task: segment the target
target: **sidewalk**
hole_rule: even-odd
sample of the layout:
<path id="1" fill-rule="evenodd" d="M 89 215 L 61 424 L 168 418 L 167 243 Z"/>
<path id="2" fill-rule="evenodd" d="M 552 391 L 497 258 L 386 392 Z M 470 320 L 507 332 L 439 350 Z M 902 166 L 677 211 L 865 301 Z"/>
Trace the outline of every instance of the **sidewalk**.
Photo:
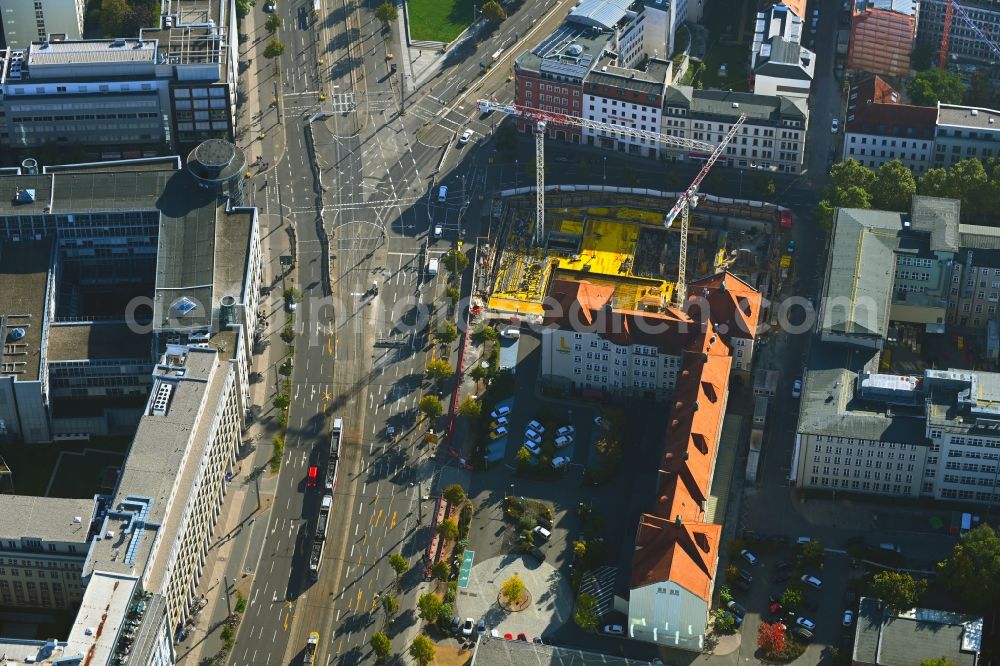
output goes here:
<path id="1" fill-rule="evenodd" d="M 264 215 L 263 201 L 277 184 L 262 171 L 248 174 L 247 188 L 249 195 L 245 204 L 258 206 L 263 267 L 263 283 L 271 286 L 271 293 L 260 301 L 267 325 L 264 335 L 267 347 L 255 360 L 254 368 L 264 379 L 250 386 L 250 404 L 258 408 L 257 419 L 243 432 L 243 445 L 250 448 L 250 453 L 236 463 L 216 525 L 195 594 L 204 604 L 189 627 L 186 639 L 175 645 L 177 663 L 193 666 L 210 661 L 222 648 L 221 633 L 225 619 L 234 611 L 237 590 L 248 600 L 265 535 L 275 478 L 267 470 L 272 439 L 278 428 L 273 423 L 274 410 L 269 403 L 275 392 L 275 367 L 280 361 L 284 345 L 279 336 L 285 322 L 280 257 L 293 254 L 287 221 L 276 215 Z M 270 163 L 269 169 L 273 169 L 284 153 L 284 130 L 275 117 L 276 132 L 253 131 L 262 109 L 269 110 L 272 94 L 258 83 L 256 64 L 242 74 L 248 98 L 238 109 L 239 126 L 249 128 L 237 141 L 251 162 L 259 157 Z M 240 27 L 250 37 L 248 48 L 241 53 L 241 60 L 251 56 L 254 62 L 266 62 L 259 54 L 267 40 L 256 38 L 259 17 L 252 10 Z M 255 180 L 268 183 L 262 188 Z"/>

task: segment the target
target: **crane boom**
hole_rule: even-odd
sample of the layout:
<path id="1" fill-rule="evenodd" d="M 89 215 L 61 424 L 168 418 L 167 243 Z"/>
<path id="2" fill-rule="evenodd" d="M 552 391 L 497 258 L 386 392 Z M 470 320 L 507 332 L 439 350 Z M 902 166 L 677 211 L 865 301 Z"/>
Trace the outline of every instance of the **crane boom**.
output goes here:
<path id="1" fill-rule="evenodd" d="M 697 190 L 703 180 L 746 120 L 746 115 L 742 113 L 718 145 L 706 142 L 667 135 L 652 131 L 639 130 L 622 125 L 616 125 L 510 103 L 503 104 L 490 100 L 480 99 L 477 104 L 481 113 L 499 111 L 534 123 L 534 132 L 536 139 L 536 220 L 535 235 L 537 244 L 541 244 L 544 220 L 544 151 L 543 146 L 546 124 L 550 123 L 609 132 L 613 135 L 641 138 L 673 148 L 709 152 L 710 156 L 687 189 L 679 196 L 677 201 L 665 217 L 663 226 L 670 227 L 677 216 L 681 215 L 680 243 L 678 277 L 675 292 L 675 305 L 680 309 L 686 299 L 686 263 L 689 209 L 697 205 Z"/>
<path id="2" fill-rule="evenodd" d="M 975 23 L 964 7 L 954 0 L 946 0 L 944 26 L 939 52 L 939 67 L 944 68 L 947 62 L 948 49 L 950 41 L 950 31 L 952 20 L 952 11 L 956 12 L 959 16 L 996 57 L 1000 59 L 1000 46 Z"/>

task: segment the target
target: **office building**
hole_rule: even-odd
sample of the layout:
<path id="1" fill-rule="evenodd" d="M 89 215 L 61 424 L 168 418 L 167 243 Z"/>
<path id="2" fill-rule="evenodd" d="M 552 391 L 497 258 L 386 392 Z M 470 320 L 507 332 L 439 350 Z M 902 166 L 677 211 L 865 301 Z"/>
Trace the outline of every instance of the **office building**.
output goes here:
<path id="1" fill-rule="evenodd" d="M 848 68 L 885 76 L 908 77 L 918 17 L 918 4 L 913 0 L 864 0 L 858 3 L 851 20 L 851 33 L 848 54 Z"/>
<path id="2" fill-rule="evenodd" d="M 995 65 L 998 59 L 991 49 L 959 15 L 954 9 L 951 14 L 948 47 L 948 62 L 971 62 Z M 939 54 L 944 27 L 947 6 L 951 0 L 920 0 L 920 19 L 916 38 L 920 44 L 931 49 L 935 54 Z M 961 5 L 984 34 L 989 35 L 995 40 L 1000 33 L 1000 5 L 994 0 L 965 0 Z"/>
<path id="3" fill-rule="evenodd" d="M 992 322 L 999 322 L 998 305 L 1000 301 L 1000 229 L 986 226 L 962 224 L 960 228 L 960 247 L 953 264 L 948 305 L 947 322 L 959 326 L 980 329 Z"/>
<path id="4" fill-rule="evenodd" d="M 777 4 L 757 14 L 755 30 L 751 51 L 751 68 L 753 72 L 753 91 L 760 95 L 781 95 L 787 97 L 808 97 L 815 70 L 815 53 L 802 46 L 801 42 L 804 26 L 802 18 L 784 4 Z"/>
<path id="5" fill-rule="evenodd" d="M 23 315 L 13 328 L 8 313 L 5 330 L 19 329 L 40 378 L 32 381 L 9 369 L 6 384 L 20 398 L 12 416 L 5 413 L 9 436 L 33 437 L 34 416 L 58 438 L 66 428 L 88 427 L 94 419 L 64 420 L 50 410 L 44 377 L 60 368 L 67 383 L 58 390 L 101 396 L 122 388 L 106 381 L 112 363 L 126 361 L 121 374 L 134 378 L 145 368 L 145 380 L 130 384 L 129 391 L 149 390 L 132 431 L 132 444 L 109 499 L 98 501 L 0 495 L 0 552 L 15 574 L 0 569 L 0 600 L 29 608 L 78 608 L 76 619 L 65 642 L 23 641 L 11 649 L 35 659 L 85 656 L 89 664 L 138 663 L 159 666 L 174 663 L 173 644 L 200 603 L 194 592 L 205 564 L 210 540 L 236 460 L 248 405 L 250 356 L 257 325 L 262 263 L 256 210 L 232 205 L 240 190 L 235 180 L 245 167 L 234 148 L 209 143 L 192 153 L 184 170 L 177 158 L 45 168 L 42 172 L 0 175 L 0 189 L 32 192 L 0 218 L 0 252 L 19 250 L 27 266 L 46 278 L 34 278 L 23 309 L 3 309 Z M 103 298 L 111 308 L 121 306 L 128 294 L 146 292 L 151 316 L 103 324 L 89 323 Z M 220 174 L 210 171 L 206 153 L 233 157 Z M 21 406 L 21 394 L 38 397 L 37 403 Z M 121 326 L 141 329 L 131 341 Z M 17 350 L 8 348 L 3 359 L 6 366 Z"/>
<path id="6" fill-rule="evenodd" d="M 934 167 L 948 167 L 962 160 L 973 158 L 984 160 L 991 157 L 1000 157 L 1000 111 L 990 109 L 938 103 L 937 110 L 934 163 Z"/>
<path id="7" fill-rule="evenodd" d="M 230 4 L 222 0 L 178 0 L 167 5 L 172 13 L 159 17 L 160 24 L 142 29 L 139 35 L 106 40 L 54 39 L 49 37 L 0 54 L 0 92 L 4 114 L 0 118 L 0 143 L 22 156 L 39 157 L 38 150 L 58 150 L 61 156 L 72 154 L 76 160 L 121 159 L 187 153 L 195 146 L 211 138 L 231 140 L 234 133 L 237 89 L 237 61 L 236 30 L 231 28 Z"/>
<path id="8" fill-rule="evenodd" d="M 723 165 L 799 174 L 803 169 L 806 137 L 809 115 L 806 99 L 799 97 L 770 96 L 717 90 L 697 90 L 689 86 L 671 86 L 667 90 L 660 130 L 663 134 L 719 144 L 739 117 L 744 114 L 748 117 L 718 162 Z M 708 154 L 690 151 L 680 154 L 683 159 L 705 160 Z"/>
<path id="9" fill-rule="evenodd" d="M 934 660 L 943 660 L 956 666 L 978 666 L 983 632 L 983 618 L 927 608 L 916 608 L 893 611 L 877 598 L 861 597 L 854 629 L 854 645 L 851 666 L 908 666 Z"/>
<path id="10" fill-rule="evenodd" d="M 0 11 L 6 45 L 15 49 L 26 48 L 31 42 L 46 40 L 50 34 L 56 34 L 65 39 L 77 40 L 82 37 L 86 4 L 85 0 L 1 0 Z"/>

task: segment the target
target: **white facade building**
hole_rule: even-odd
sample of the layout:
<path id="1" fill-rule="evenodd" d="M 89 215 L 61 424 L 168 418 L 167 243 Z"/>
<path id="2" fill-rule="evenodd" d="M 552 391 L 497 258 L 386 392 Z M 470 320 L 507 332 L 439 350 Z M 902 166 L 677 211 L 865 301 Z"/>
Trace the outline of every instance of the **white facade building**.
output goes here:
<path id="1" fill-rule="evenodd" d="M 0 11 L 2 15 L 4 35 L 8 46 L 14 48 L 26 48 L 31 42 L 46 40 L 50 34 L 58 34 L 69 40 L 76 40 L 82 37 L 86 1 L 82 0 L 0 0 Z"/>
<path id="2" fill-rule="evenodd" d="M 625 126 L 633 129 L 657 132 L 660 126 L 663 96 L 670 76 L 671 63 L 660 60 L 650 60 L 644 72 L 621 69 L 613 66 L 607 60 L 591 72 L 583 83 L 583 117 L 608 124 Z M 655 158 L 661 153 L 660 143 L 645 138 L 620 135 L 611 136 L 608 131 L 584 128 L 584 142 L 590 145 L 597 145 L 607 149 Z"/>
<path id="3" fill-rule="evenodd" d="M 618 64 L 622 68 L 633 69 L 645 59 L 656 58 L 668 60 L 673 53 L 675 34 L 678 24 L 675 16 L 676 4 L 670 0 L 650 0 L 643 4 L 634 17 L 622 29 L 619 35 L 617 48 Z"/>
<path id="4" fill-rule="evenodd" d="M 788 97 L 808 97 L 815 70 L 815 53 L 802 46 L 803 20 L 784 4 L 775 4 L 766 11 L 757 13 L 755 32 L 751 49 L 751 66 L 754 78 L 754 93 L 761 95 L 782 95 Z"/>
<path id="5" fill-rule="evenodd" d="M 944 104 L 939 102 L 937 108 L 934 163 L 934 167 L 948 167 L 959 161 L 972 158 L 984 160 L 993 157 L 1000 157 L 1000 111 L 990 109 Z"/>

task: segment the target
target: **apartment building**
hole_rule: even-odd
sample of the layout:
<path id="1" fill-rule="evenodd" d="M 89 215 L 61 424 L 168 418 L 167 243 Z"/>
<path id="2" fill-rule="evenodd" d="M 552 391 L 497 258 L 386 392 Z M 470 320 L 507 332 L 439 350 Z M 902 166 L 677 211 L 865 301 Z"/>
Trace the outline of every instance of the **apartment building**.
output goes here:
<path id="1" fill-rule="evenodd" d="M 91 525 L 98 511 L 98 500 L 47 498 L 12 495 L 2 495 L 0 501 L 4 516 L 0 521 L 0 604 L 8 608 L 73 609 L 79 604 L 83 593 L 82 572 L 92 532 Z"/>
<path id="2" fill-rule="evenodd" d="M 782 95 L 788 97 L 808 97 L 815 70 L 815 53 L 800 45 L 804 27 L 802 18 L 784 4 L 777 4 L 757 14 L 754 37 L 751 48 L 751 68 L 753 72 L 753 91 L 760 95 Z"/>
<path id="3" fill-rule="evenodd" d="M 905 77 L 909 75 L 910 59 L 916 34 L 919 6 L 915 0 L 869 0 L 857 4 L 852 16 L 848 60 L 848 68 L 886 76 Z"/>
<path id="4" fill-rule="evenodd" d="M 640 0 L 630 8 L 635 14 L 622 29 L 618 39 L 617 56 L 617 65 L 625 69 L 633 69 L 650 59 L 654 58 L 667 61 L 673 53 L 675 33 L 679 23 L 676 16 L 677 2 L 670 0 Z"/>
<path id="5" fill-rule="evenodd" d="M 125 159 L 187 152 L 205 140 L 216 138 L 231 140 L 235 128 L 237 61 L 236 30 L 230 31 L 230 4 L 222 0 L 178 0 L 167 5 L 173 13 L 160 17 L 160 25 L 143 28 L 137 37 L 121 37 L 111 40 L 92 40 L 44 38 L 0 53 L 0 100 L 4 112 L 0 117 L 0 144 L 27 157 L 46 147 L 79 153 L 79 159 Z"/>
<path id="6" fill-rule="evenodd" d="M 915 195 L 912 199 L 910 215 L 902 220 L 904 225 L 895 250 L 895 272 L 893 276 L 893 291 L 890 309 L 890 321 L 921 326 L 927 333 L 943 333 L 947 317 L 947 309 L 952 282 L 951 273 L 959 251 L 960 237 L 959 232 L 960 204 L 958 200 Z"/>
<path id="7" fill-rule="evenodd" d="M 732 353 L 731 369 L 748 374 L 751 365 L 761 300 L 759 292 L 729 272 L 690 282 L 686 313 L 669 307 L 658 311 L 621 310 L 613 306 L 614 287 L 594 284 L 587 281 L 554 280 L 549 292 L 551 299 L 542 331 L 542 376 L 544 381 L 559 381 L 573 390 L 591 394 L 629 395 L 661 401 L 672 394 L 678 381 L 683 353 L 699 340 L 703 330 L 711 330 Z"/>
<path id="8" fill-rule="evenodd" d="M 990 48 L 959 15 L 957 11 L 953 10 L 950 24 L 948 48 L 948 54 L 951 61 L 966 62 L 970 61 L 995 64 L 996 57 Z M 946 10 L 950 0 L 920 0 L 920 17 L 916 41 L 938 53 L 944 30 Z M 984 34 L 996 37 L 1000 32 L 1000 5 L 994 0 L 967 0 L 960 4 Z"/>
<path id="9" fill-rule="evenodd" d="M 583 86 L 583 114 L 587 119 L 644 131 L 659 132 L 663 100 L 670 74 L 671 63 L 660 60 L 650 60 L 645 71 L 636 71 L 615 67 L 606 55 L 599 66 L 586 77 Z M 585 143 L 612 150 L 650 157 L 658 157 L 662 150 L 659 143 L 651 139 L 620 134 L 612 135 L 609 131 L 584 128 L 583 133 Z"/>
<path id="10" fill-rule="evenodd" d="M 47 168 L 40 174 L 0 175 L 0 187 L 10 194 L 0 205 L 0 319 L 8 342 L 0 359 L 0 417 L 4 439 L 32 443 L 110 433 L 121 427 L 134 427 L 139 412 L 100 411 L 89 416 L 60 416 L 54 405 L 62 400 L 73 400 L 78 406 L 89 398 L 147 395 L 152 364 L 168 344 L 205 343 L 215 331 L 238 327 L 236 354 L 243 414 L 248 405 L 249 365 L 258 318 L 262 266 L 255 210 L 232 207 L 232 199 L 204 186 L 189 170 L 199 163 L 193 155 L 184 171 L 177 158 L 122 164 L 107 163 Z M 150 298 L 154 320 L 131 322 L 146 328 L 146 334 L 135 334 L 128 318 L 138 313 L 126 309 L 134 297 Z M 240 179 L 245 161 L 241 157 L 230 164 L 231 175 Z M 188 242 L 206 251 L 191 254 Z"/>
<path id="11" fill-rule="evenodd" d="M 842 156 L 842 160 L 853 159 L 872 169 L 877 169 L 887 162 L 898 160 L 918 176 L 934 166 L 936 108 L 898 104 L 870 103 L 848 111 L 846 119 Z"/>
<path id="12" fill-rule="evenodd" d="M 86 4 L 85 0 L 1 0 L 0 5 L 4 36 L 6 45 L 15 49 L 27 47 L 31 42 L 45 40 L 51 34 L 59 34 L 63 39 L 77 40 L 82 37 Z"/>
<path id="13" fill-rule="evenodd" d="M 943 104 L 939 103 L 937 109 L 934 163 L 934 167 L 948 167 L 959 161 L 972 158 L 985 159 L 992 157 L 1000 157 L 1000 111 L 990 109 Z"/>
<path id="14" fill-rule="evenodd" d="M 742 113 L 748 117 L 737 134 L 727 147 L 720 161 L 724 165 L 789 173 L 800 173 L 804 165 L 805 142 L 809 116 L 806 100 L 800 97 L 771 96 L 716 90 L 696 90 L 689 86 L 671 86 L 667 90 L 660 130 L 664 134 L 719 144 Z M 682 154 L 683 159 L 705 160 L 709 155 L 697 152 Z"/>

